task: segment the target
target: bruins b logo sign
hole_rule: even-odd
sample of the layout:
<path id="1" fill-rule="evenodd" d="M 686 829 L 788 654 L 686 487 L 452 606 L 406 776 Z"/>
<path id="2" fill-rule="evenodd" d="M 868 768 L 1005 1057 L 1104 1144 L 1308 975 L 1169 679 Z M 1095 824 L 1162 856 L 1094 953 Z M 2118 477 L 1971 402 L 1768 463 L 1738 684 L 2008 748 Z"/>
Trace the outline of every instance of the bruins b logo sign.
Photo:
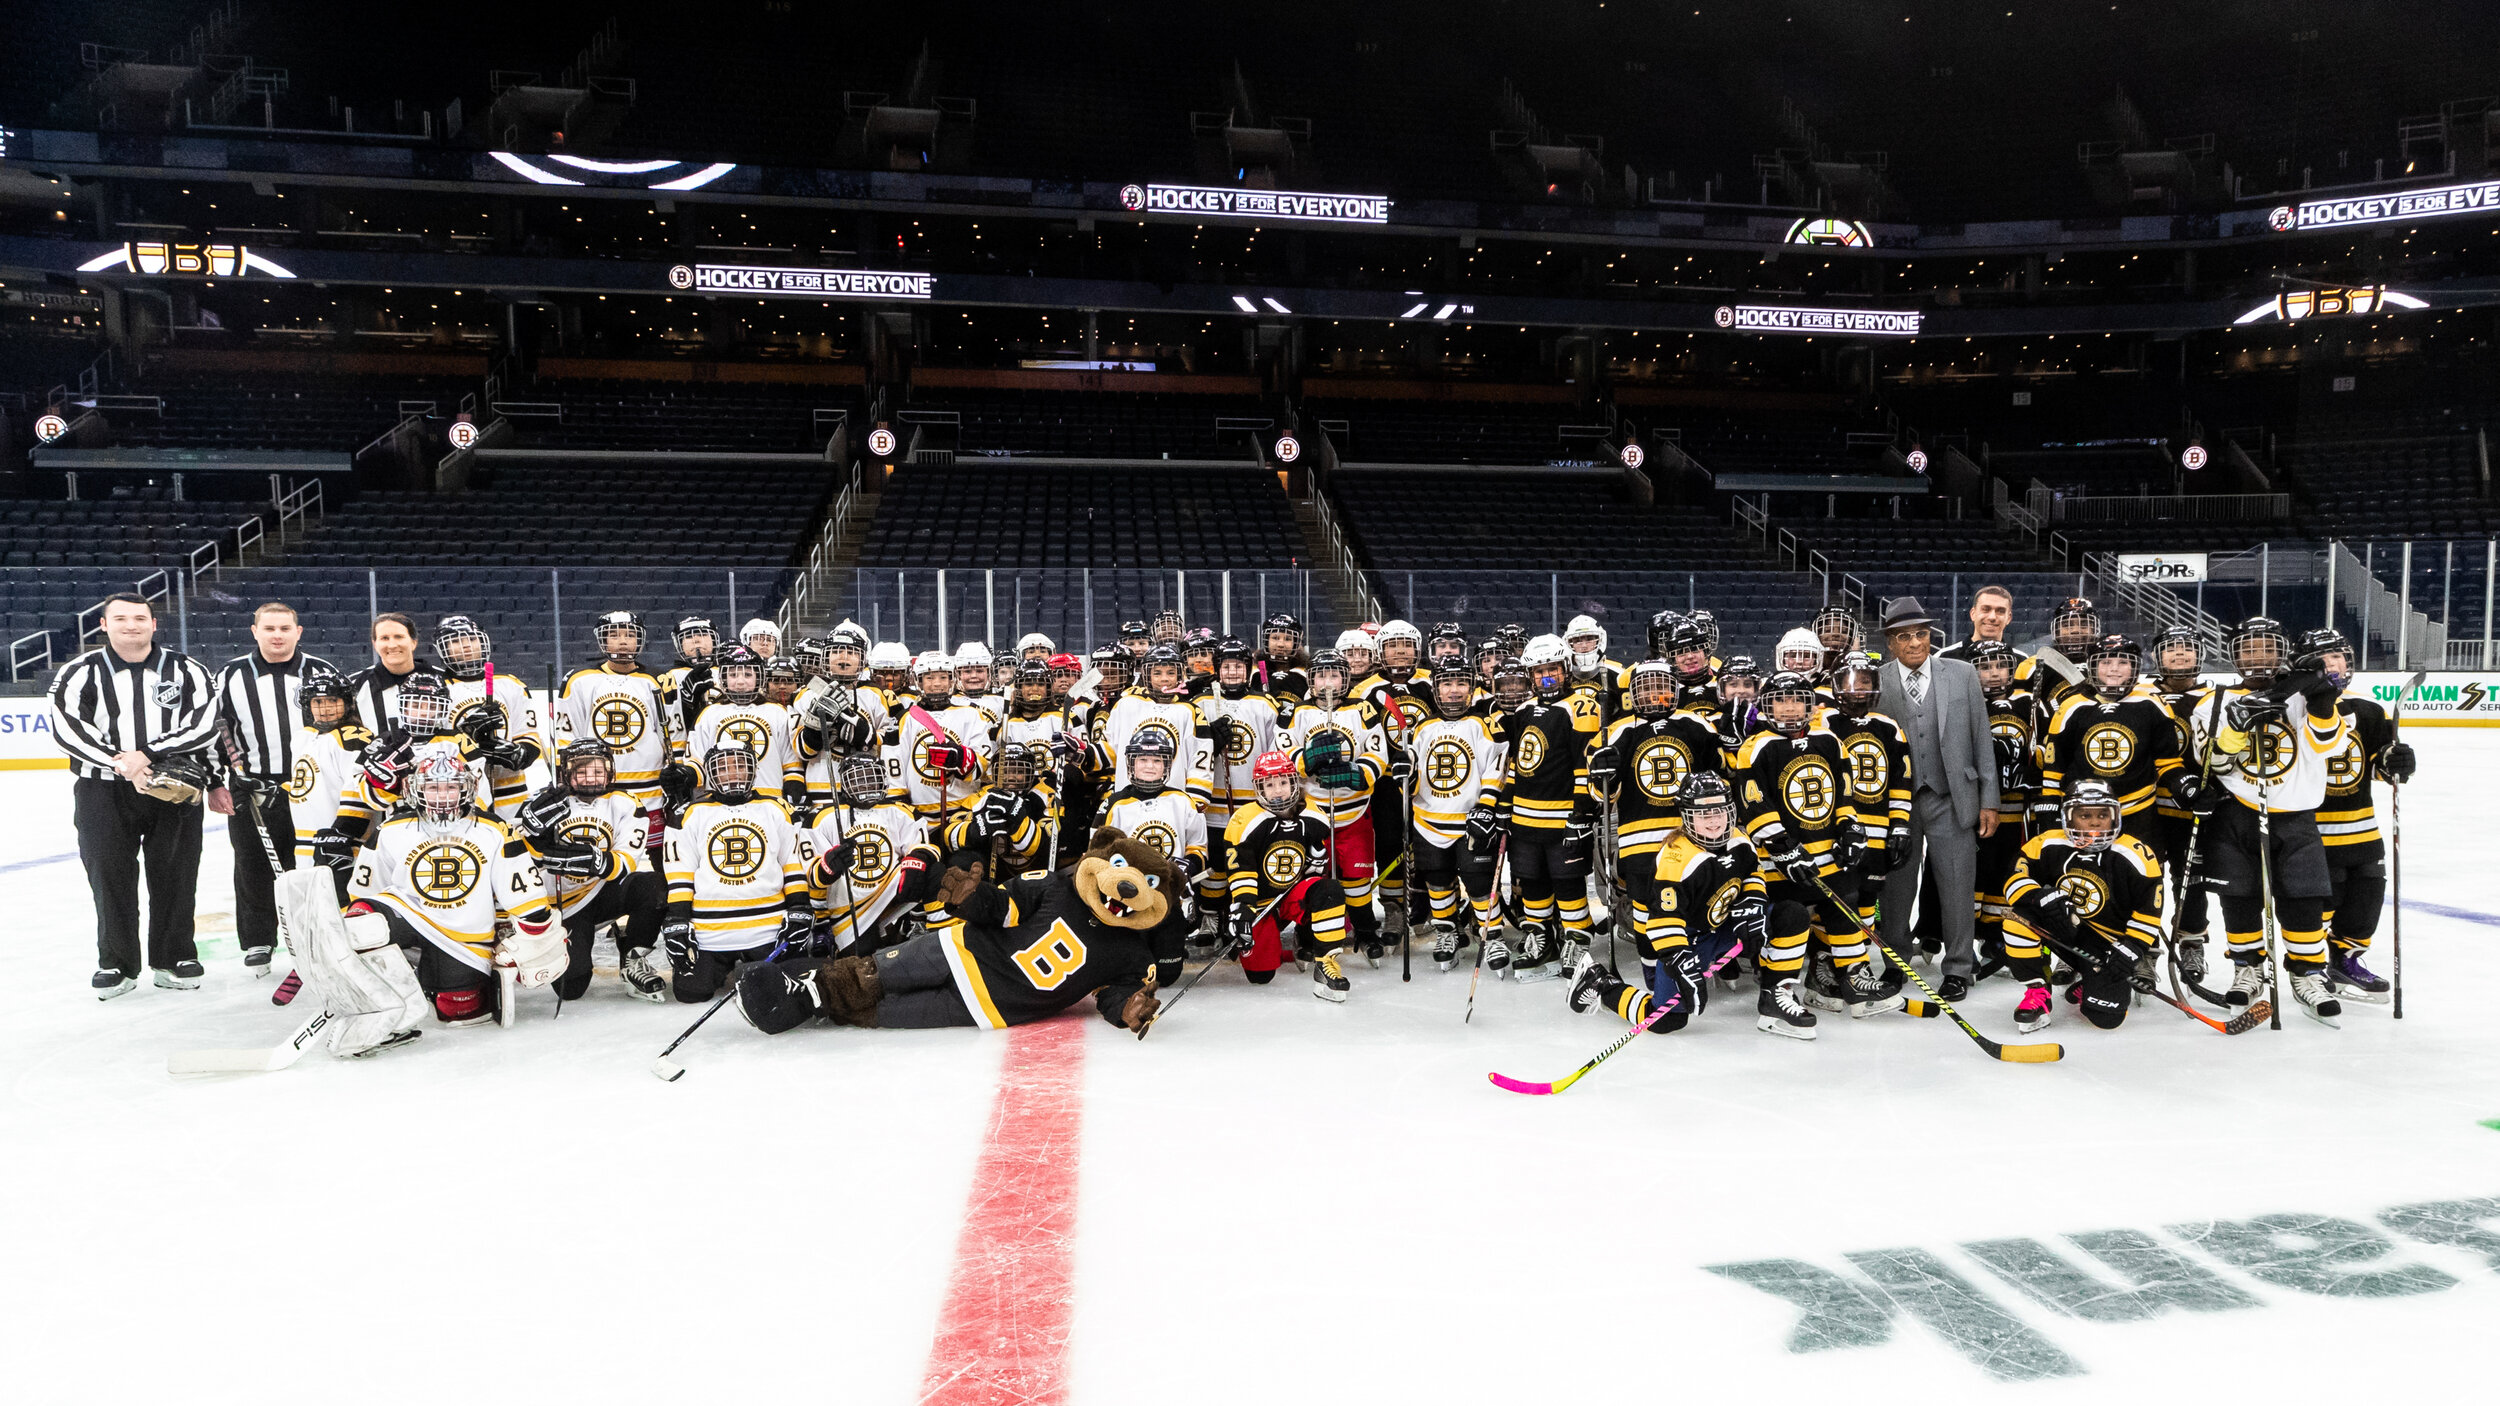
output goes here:
<path id="1" fill-rule="evenodd" d="M 640 742 L 646 733 L 647 723 L 643 707 L 632 698 L 622 695 L 612 695 L 598 700 L 591 713 L 591 732 L 599 740 L 616 749 L 629 748 Z"/>
<path id="2" fill-rule="evenodd" d="M 410 885 L 425 902 L 434 906 L 453 907 L 465 901 L 478 885 L 483 866 L 480 853 L 466 845 L 450 841 L 436 841 L 421 846 L 411 853 L 407 862 Z"/>
<path id="3" fill-rule="evenodd" d="M 715 874 L 730 881 L 743 881 L 756 875 L 764 865 L 769 848 L 761 828 L 746 820 L 734 820 L 715 829 L 706 841 L 706 860 Z"/>

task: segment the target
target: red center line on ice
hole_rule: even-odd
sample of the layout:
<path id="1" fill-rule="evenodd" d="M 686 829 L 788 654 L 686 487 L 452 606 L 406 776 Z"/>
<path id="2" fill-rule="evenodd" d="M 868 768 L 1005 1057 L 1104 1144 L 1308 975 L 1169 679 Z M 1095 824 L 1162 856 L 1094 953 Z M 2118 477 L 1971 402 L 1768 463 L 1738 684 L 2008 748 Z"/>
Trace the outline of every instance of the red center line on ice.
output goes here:
<path id="1" fill-rule="evenodd" d="M 1045 1406 L 1067 1400 L 1066 1352 L 1073 1314 L 1074 1242 L 1082 1116 L 1083 1053 L 1090 1013 L 1073 1014 L 1004 1032 L 1009 1045 L 960 1231 L 954 1265 L 924 1377 L 922 1401 L 943 1406 Z"/>

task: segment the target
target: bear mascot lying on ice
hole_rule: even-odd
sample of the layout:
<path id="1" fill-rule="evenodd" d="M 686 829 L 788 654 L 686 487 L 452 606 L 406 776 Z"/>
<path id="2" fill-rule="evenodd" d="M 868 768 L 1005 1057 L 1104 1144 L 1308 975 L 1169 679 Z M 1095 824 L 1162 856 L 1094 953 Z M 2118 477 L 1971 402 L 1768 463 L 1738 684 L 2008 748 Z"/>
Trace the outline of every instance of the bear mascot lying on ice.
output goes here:
<path id="1" fill-rule="evenodd" d="M 1103 827 L 1071 871 L 1031 871 L 1002 884 L 986 884 L 978 857 L 960 853 L 939 878 L 936 896 L 947 915 L 907 941 L 862 955 L 792 959 L 749 967 L 739 980 L 740 1013 L 761 1032 L 775 1035 L 820 1018 L 839 1024 L 881 1028 L 1004 1027 L 1047 1019 L 1089 995 L 1106 1021 L 1142 1032 L 1160 1008 L 1153 989 L 1179 976 L 1188 921 L 1181 914 L 1181 875 L 1169 857 L 1114 828 Z"/>

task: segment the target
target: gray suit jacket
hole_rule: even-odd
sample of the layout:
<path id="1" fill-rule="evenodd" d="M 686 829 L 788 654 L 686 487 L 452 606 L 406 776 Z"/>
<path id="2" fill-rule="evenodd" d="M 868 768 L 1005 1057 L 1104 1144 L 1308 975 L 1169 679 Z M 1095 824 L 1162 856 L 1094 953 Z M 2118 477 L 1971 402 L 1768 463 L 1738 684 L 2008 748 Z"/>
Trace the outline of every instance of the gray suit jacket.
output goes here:
<path id="1" fill-rule="evenodd" d="M 1997 810 L 2000 799 L 1996 753 L 1988 725 L 1986 700 L 1973 667 L 1962 661 L 1932 655 L 1927 667 L 1930 684 L 1926 705 L 1937 713 L 1937 735 L 1945 760 L 1945 780 L 1959 828 L 1975 832 L 1981 812 Z M 1878 709 L 1910 728 L 1912 712 L 1901 667 L 1897 661 L 1887 661 L 1882 670 Z"/>

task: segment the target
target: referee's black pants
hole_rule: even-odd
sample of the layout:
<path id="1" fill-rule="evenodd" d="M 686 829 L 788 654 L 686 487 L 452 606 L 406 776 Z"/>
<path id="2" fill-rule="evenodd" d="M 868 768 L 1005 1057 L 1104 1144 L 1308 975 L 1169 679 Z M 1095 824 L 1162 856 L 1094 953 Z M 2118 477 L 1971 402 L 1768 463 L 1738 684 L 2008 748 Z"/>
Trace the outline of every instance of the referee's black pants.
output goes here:
<path id="1" fill-rule="evenodd" d="M 203 807 L 198 804 L 165 802 L 146 796 L 124 780 L 79 777 L 73 782 L 73 808 L 81 859 L 89 881 L 97 916 L 98 966 L 135 978 L 140 974 L 139 885 L 144 870 L 148 899 L 147 965 L 160 971 L 196 957 L 194 918 L 196 883 L 202 848 Z"/>
<path id="2" fill-rule="evenodd" d="M 227 828 L 232 850 L 232 877 L 238 945 L 244 949 L 276 946 L 277 928 L 273 873 L 261 843 L 260 828 L 253 825 L 250 812 L 238 793 L 234 815 L 229 817 Z M 272 784 L 257 803 L 260 817 L 276 850 L 278 868 L 291 870 L 294 866 L 294 832 L 288 795 Z"/>

